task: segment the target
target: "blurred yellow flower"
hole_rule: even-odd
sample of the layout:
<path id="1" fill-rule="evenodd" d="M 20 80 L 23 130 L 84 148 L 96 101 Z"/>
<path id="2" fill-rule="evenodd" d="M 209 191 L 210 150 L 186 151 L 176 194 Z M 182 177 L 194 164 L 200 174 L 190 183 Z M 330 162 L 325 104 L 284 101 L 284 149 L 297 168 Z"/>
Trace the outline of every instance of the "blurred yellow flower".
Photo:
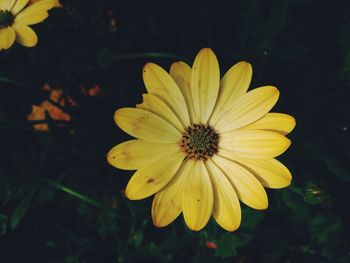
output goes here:
<path id="1" fill-rule="evenodd" d="M 49 16 L 47 11 L 51 9 L 57 4 L 55 0 L 41 0 L 29 5 L 29 0 L 0 0 L 0 49 L 7 49 L 11 47 L 15 41 L 26 47 L 32 47 L 36 45 L 38 40 L 36 33 L 28 26 L 39 23 L 46 19 Z"/>
<path id="2" fill-rule="evenodd" d="M 123 108 L 116 111 L 114 118 L 120 128 L 137 139 L 131 140 L 120 144 L 111 149 L 107 155 L 108 162 L 115 167 L 128 170 L 137 170 L 127 185 L 125 192 L 126 197 L 132 200 L 142 199 L 155 194 L 152 206 L 152 214 L 153 222 L 156 226 L 163 227 L 175 220 L 182 211 L 186 224 L 190 229 L 198 231 L 205 226 L 212 215 L 219 225 L 230 232 L 238 228 L 241 222 L 241 210 L 239 201 L 255 209 L 261 210 L 268 208 L 268 199 L 264 187 L 273 188 L 283 188 L 290 184 L 292 177 L 288 169 L 275 158 L 286 150 L 292 142 L 284 136 L 295 128 L 295 119 L 287 114 L 277 113 L 268 113 L 278 100 L 279 92 L 277 88 L 272 86 L 264 86 L 247 92 L 252 76 L 252 66 L 246 62 L 240 62 L 231 67 L 221 80 L 218 60 L 211 49 L 203 48 L 197 56 L 192 68 L 183 62 L 177 62 L 172 65 L 169 74 L 157 64 L 149 63 L 144 66 L 143 79 L 148 93 L 143 95 L 143 103 L 134 108 Z"/>

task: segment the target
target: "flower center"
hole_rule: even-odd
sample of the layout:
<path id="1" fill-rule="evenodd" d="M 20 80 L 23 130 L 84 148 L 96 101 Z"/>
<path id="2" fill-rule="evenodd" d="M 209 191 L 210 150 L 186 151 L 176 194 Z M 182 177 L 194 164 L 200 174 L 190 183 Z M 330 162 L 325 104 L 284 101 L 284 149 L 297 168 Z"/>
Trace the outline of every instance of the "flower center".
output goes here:
<path id="1" fill-rule="evenodd" d="M 0 28 L 7 27 L 12 25 L 14 21 L 14 17 L 12 13 L 10 11 L 6 11 L 0 10 Z"/>
<path id="2" fill-rule="evenodd" d="M 218 142 L 219 138 L 218 134 L 214 130 L 214 129 L 209 126 L 201 124 L 193 124 L 192 126 L 188 127 L 182 136 L 181 147 L 186 154 L 188 159 L 205 160 L 211 157 L 218 152 Z"/>

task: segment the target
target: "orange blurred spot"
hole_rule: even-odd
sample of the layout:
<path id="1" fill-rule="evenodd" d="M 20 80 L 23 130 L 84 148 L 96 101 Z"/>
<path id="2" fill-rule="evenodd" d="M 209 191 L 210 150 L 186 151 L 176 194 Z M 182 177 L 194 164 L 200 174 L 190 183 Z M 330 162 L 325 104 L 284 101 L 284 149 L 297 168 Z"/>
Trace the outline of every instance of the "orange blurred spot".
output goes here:
<path id="1" fill-rule="evenodd" d="M 60 108 L 49 101 L 45 99 L 39 106 L 35 105 L 32 105 L 32 112 L 27 116 L 27 120 L 32 121 L 46 120 L 46 111 L 53 120 L 62 121 L 71 121 L 71 116 Z M 76 104 L 74 100 L 70 97 L 62 98 L 63 91 L 60 89 L 53 89 L 46 83 L 42 89 L 46 91 L 50 92 L 50 99 L 55 102 L 60 104 L 62 106 L 68 105 L 71 106 L 75 106 Z M 48 124 L 44 123 L 42 124 L 34 124 L 34 129 L 42 131 L 48 131 L 49 129 Z"/>
<path id="2" fill-rule="evenodd" d="M 32 121 L 40 120 L 44 120 L 45 118 L 45 110 L 44 108 L 40 106 L 32 105 L 32 112 L 27 116 L 27 120 Z M 32 127 L 34 127 L 34 129 L 41 131 L 48 131 L 49 129 L 48 124 L 36 124 Z"/>
<path id="3" fill-rule="evenodd" d="M 41 89 L 50 93 L 50 96 L 49 96 L 51 100 L 58 103 L 62 106 L 76 106 L 76 102 L 69 96 L 64 96 L 63 98 L 63 90 L 61 89 L 52 89 L 48 84 L 44 84 L 43 88 Z"/>
<path id="4" fill-rule="evenodd" d="M 93 86 L 95 87 L 90 88 L 88 92 L 89 96 L 96 96 L 101 95 L 102 91 L 100 87 L 97 85 Z"/>
<path id="5" fill-rule="evenodd" d="M 102 90 L 99 85 L 95 85 L 95 86 L 87 88 L 83 86 L 80 87 L 82 93 L 86 96 L 92 96 L 90 97 L 98 96 L 102 96 Z"/>
<path id="6" fill-rule="evenodd" d="M 117 29 L 117 20 L 115 18 L 111 18 L 109 26 L 110 26 L 110 30 L 114 31 L 114 33 Z"/>
<path id="7" fill-rule="evenodd" d="M 217 249 L 217 245 L 213 242 L 207 241 L 206 244 L 207 247 L 211 249 L 215 249 L 213 250 Z"/>
<path id="8" fill-rule="evenodd" d="M 61 98 L 63 91 L 61 89 L 53 90 L 52 91 L 49 87 L 48 91 L 50 91 L 50 99 L 56 102 L 60 102 L 59 101 Z M 62 103 L 59 104 L 64 104 L 63 100 Z"/>

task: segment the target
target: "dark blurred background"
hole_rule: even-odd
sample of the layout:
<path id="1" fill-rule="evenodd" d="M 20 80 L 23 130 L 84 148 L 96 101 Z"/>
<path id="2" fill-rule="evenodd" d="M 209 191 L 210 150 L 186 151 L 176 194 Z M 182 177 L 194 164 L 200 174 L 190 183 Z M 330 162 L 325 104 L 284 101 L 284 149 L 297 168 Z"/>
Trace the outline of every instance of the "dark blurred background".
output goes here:
<path id="1" fill-rule="evenodd" d="M 17 45 L 0 54 L 0 262 L 63 262 L 67 263 L 94 262 L 241 262 L 350 262 L 350 232 L 349 228 L 350 176 L 349 100 L 350 68 L 350 1 L 288 0 L 148 1 L 62 0 L 63 8 L 53 9 L 46 21 L 33 27 L 39 37 L 38 46 L 30 49 Z M 141 201 L 128 201 L 123 195 L 123 190 L 132 173 L 112 168 L 105 161 L 106 152 L 115 145 L 129 138 L 114 124 L 113 115 L 117 108 L 134 105 L 141 102 L 141 94 L 145 92 L 141 74 L 142 66 L 150 60 L 168 69 L 173 61 L 183 60 L 191 64 L 197 52 L 204 47 L 211 47 L 218 56 L 222 74 L 232 65 L 241 60 L 252 62 L 254 73 L 251 88 L 269 84 L 277 86 L 282 94 L 274 110 L 291 114 L 297 119 L 297 126 L 291 135 L 292 147 L 280 158 L 293 172 L 293 184 L 285 189 L 268 191 L 270 205 L 267 211 L 256 211 L 243 205 L 243 225 L 233 233 L 225 232 L 213 221 L 201 232 L 189 232 L 181 216 L 170 226 L 163 229 L 153 227 L 150 214 L 151 198 Z"/>

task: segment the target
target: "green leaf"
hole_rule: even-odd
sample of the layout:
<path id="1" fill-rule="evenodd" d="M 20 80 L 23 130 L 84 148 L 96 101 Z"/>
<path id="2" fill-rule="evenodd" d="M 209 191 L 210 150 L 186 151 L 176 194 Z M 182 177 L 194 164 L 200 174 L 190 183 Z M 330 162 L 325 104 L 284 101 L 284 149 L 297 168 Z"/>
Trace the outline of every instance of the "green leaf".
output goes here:
<path id="1" fill-rule="evenodd" d="M 122 54 L 116 53 L 111 50 L 107 49 L 102 49 L 97 51 L 96 56 L 98 61 L 101 66 L 105 66 L 117 61 L 127 60 L 138 59 L 145 59 L 160 58 L 171 59 L 182 60 L 186 60 L 185 58 L 172 54 L 168 53 L 154 52 L 136 53 L 126 54 Z"/>
<path id="2" fill-rule="evenodd" d="M 281 31 L 285 24 L 287 20 L 288 9 L 289 1 L 282 1 L 273 9 L 272 9 L 271 13 L 266 22 L 265 26 L 266 30 L 265 33 L 265 37 L 269 42 L 272 41 L 275 36 L 276 35 Z"/>
<path id="3" fill-rule="evenodd" d="M 58 248 L 59 247 L 56 241 L 52 240 L 47 241 L 45 242 L 46 246 L 48 246 L 50 248 Z"/>
<path id="4" fill-rule="evenodd" d="M 281 196 L 283 203 L 295 213 L 304 219 L 308 219 L 310 216 L 309 211 L 304 202 L 301 196 L 298 194 L 289 190 L 285 190 L 281 192 Z"/>
<path id="5" fill-rule="evenodd" d="M 163 263 L 168 261 L 167 258 L 158 246 L 153 242 L 151 242 L 149 246 L 149 250 L 150 254 L 157 258 L 161 259 Z"/>
<path id="6" fill-rule="evenodd" d="M 86 246 L 94 240 L 90 237 L 83 237 L 79 236 L 71 231 L 70 229 L 66 229 L 59 225 L 58 224 L 57 228 L 60 232 L 64 234 L 67 238 L 68 239 L 74 244 L 81 247 L 85 247 Z"/>
<path id="7" fill-rule="evenodd" d="M 243 219 L 240 227 L 249 231 L 249 232 L 253 230 L 260 222 L 263 219 L 264 215 L 261 211 L 251 209 L 251 208 L 246 207 L 242 207 L 242 218 L 244 218 L 244 221 Z"/>
<path id="8" fill-rule="evenodd" d="M 141 245 L 144 238 L 144 236 L 142 232 L 140 231 L 132 231 L 131 235 L 128 240 L 129 243 L 133 244 L 135 248 L 139 248 Z"/>
<path id="9" fill-rule="evenodd" d="M 329 154 L 324 160 L 330 172 L 331 171 L 333 173 L 340 179 L 350 182 L 350 174 L 349 176 L 350 165 L 346 157 L 340 154 L 336 155 L 331 155 Z"/>
<path id="10" fill-rule="evenodd" d="M 305 202 L 310 204 L 313 205 L 318 205 L 323 204 L 329 201 L 329 196 L 322 191 L 315 183 L 309 182 L 305 185 L 304 189 L 303 196 Z"/>
<path id="11" fill-rule="evenodd" d="M 225 257 L 236 256 L 237 254 L 237 249 L 242 245 L 242 241 L 241 240 L 236 234 L 228 233 L 224 233 L 220 238 L 217 243 L 216 255 L 218 256 Z"/>
<path id="12" fill-rule="evenodd" d="M 36 190 L 34 190 L 27 195 L 26 195 L 22 201 L 21 201 L 12 214 L 10 218 L 10 225 L 12 229 L 15 229 L 22 219 L 27 212 L 29 208 L 33 198 L 36 192 Z"/>
<path id="13" fill-rule="evenodd" d="M 46 180 L 46 182 L 57 189 L 62 191 L 76 198 L 80 199 L 80 200 L 90 204 L 91 205 L 100 208 L 105 208 L 104 206 L 96 201 L 73 190 L 58 183 L 50 180 Z"/>
<path id="14" fill-rule="evenodd" d="M 4 214 L 0 214 L 0 237 L 6 234 L 7 230 L 7 228 L 8 216 Z"/>
<path id="15" fill-rule="evenodd" d="M 8 84 L 11 84 L 25 89 L 30 91 L 33 90 L 30 86 L 24 83 L 20 82 L 16 80 L 11 79 L 6 77 L 0 76 L 0 82 Z"/>
<path id="16" fill-rule="evenodd" d="M 327 244 L 330 236 L 339 232 L 341 228 L 341 221 L 337 217 L 330 215 L 325 215 L 319 214 L 315 216 L 311 219 L 310 226 L 310 230 L 312 238 L 321 244 Z"/>

